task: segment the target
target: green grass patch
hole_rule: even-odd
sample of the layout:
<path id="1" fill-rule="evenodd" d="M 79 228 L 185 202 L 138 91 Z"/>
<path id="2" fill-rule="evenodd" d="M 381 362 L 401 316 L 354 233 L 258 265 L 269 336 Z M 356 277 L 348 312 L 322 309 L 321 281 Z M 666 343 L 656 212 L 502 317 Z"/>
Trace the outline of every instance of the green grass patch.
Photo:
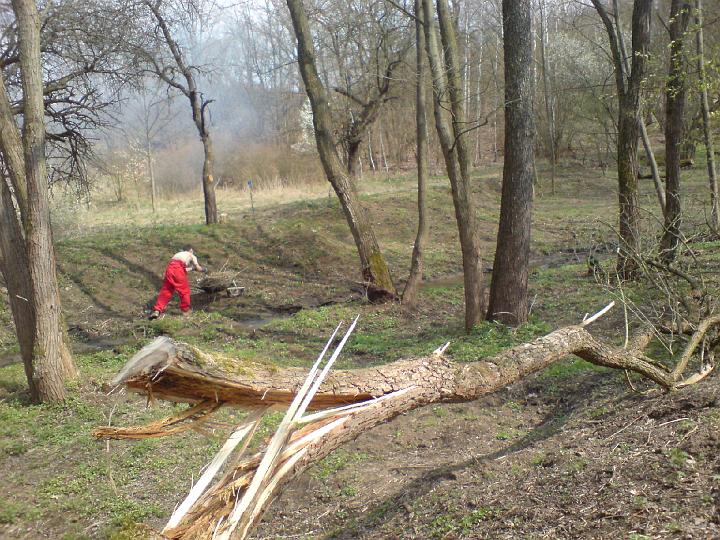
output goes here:
<path id="1" fill-rule="evenodd" d="M 348 465 L 365 461 L 371 457 L 367 454 L 362 452 L 355 452 L 340 448 L 321 460 L 314 468 L 313 475 L 320 480 L 326 480 L 339 471 L 345 469 Z"/>

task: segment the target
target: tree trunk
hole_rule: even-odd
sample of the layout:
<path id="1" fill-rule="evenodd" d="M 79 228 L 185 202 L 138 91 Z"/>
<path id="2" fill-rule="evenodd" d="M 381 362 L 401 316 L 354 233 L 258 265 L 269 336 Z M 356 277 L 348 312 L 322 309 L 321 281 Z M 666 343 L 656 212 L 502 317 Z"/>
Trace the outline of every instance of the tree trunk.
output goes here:
<path id="1" fill-rule="evenodd" d="M 703 18 L 703 7 L 702 0 L 696 0 L 696 22 L 697 28 L 696 39 L 697 67 L 699 80 L 704 142 L 706 149 L 706 159 L 711 195 L 711 226 L 715 234 L 720 234 L 720 213 L 718 209 L 718 184 L 715 165 L 714 148 L 711 125 L 710 109 L 708 100 L 706 67 L 704 57 Z"/>
<path id="2" fill-rule="evenodd" d="M 424 249 L 428 234 L 428 224 L 426 220 L 426 189 L 428 173 L 428 138 L 426 112 L 427 111 L 425 61 L 424 62 L 425 40 L 423 24 L 422 0 L 415 0 L 414 12 L 416 17 L 415 21 L 416 39 L 416 157 L 418 181 L 418 228 L 412 254 L 410 273 L 402 295 L 402 300 L 404 304 L 411 306 L 415 305 L 417 294 L 422 278 Z"/>
<path id="3" fill-rule="evenodd" d="M 530 36 L 531 16 L 530 0 L 504 0 L 503 7 L 505 86 L 505 134 L 503 179 L 500 217 L 487 318 L 491 320 L 498 320 L 507 324 L 518 325 L 525 323 L 528 317 L 528 302 L 527 293 L 529 261 L 534 159 L 533 150 L 534 131 L 533 110 L 534 80 L 532 70 L 532 44 Z"/>
<path id="4" fill-rule="evenodd" d="M 27 255 L 21 226 L 15 208 L 10 190 L 7 185 L 5 179 L 2 179 L 0 209 L 0 254 L 2 254 L 3 264 L 1 269 L 8 292 L 9 301 L 24 367 L 29 386 L 30 393 L 34 400 L 39 400 L 39 391 L 33 368 L 33 349 L 35 323 L 33 305 L 31 301 L 32 290 L 28 268 Z"/>
<path id="5" fill-rule="evenodd" d="M 660 256 L 667 264 L 675 259 L 680 240 L 681 212 L 680 185 L 680 154 L 682 141 L 686 90 L 684 49 L 684 36 L 688 27 L 690 6 L 683 0 L 672 0 L 670 10 L 670 21 L 669 30 L 671 43 L 668 76 L 666 87 L 666 122 L 665 126 L 666 172 L 666 199 L 664 232 L 660 245 Z"/>
<path id="6" fill-rule="evenodd" d="M 206 133 L 202 139 L 204 152 L 203 173 L 203 187 L 205 210 L 206 224 L 214 224 L 218 223 L 218 213 L 216 200 L 214 174 L 213 173 L 214 155 L 212 141 L 209 133 Z"/>
<path id="7" fill-rule="evenodd" d="M 452 113 L 451 117 L 458 162 L 462 181 L 466 190 L 469 190 L 470 180 L 469 176 L 470 156 L 468 148 L 468 137 L 469 131 L 466 119 L 465 100 L 463 89 L 462 73 L 455 29 L 455 20 L 451 17 L 448 0 L 436 0 L 441 40 L 444 54 L 447 77 L 447 86 L 449 91 L 450 105 Z M 466 197 L 470 197 L 469 192 Z"/>
<path id="8" fill-rule="evenodd" d="M 637 272 L 637 265 L 633 257 L 639 251 L 639 238 L 638 227 L 639 219 L 637 147 L 639 130 L 638 119 L 631 106 L 621 104 L 619 114 L 617 148 L 618 189 L 619 207 L 619 244 L 617 266 L 618 273 L 624 279 L 633 279 Z"/>
<path id="9" fill-rule="evenodd" d="M 555 196 L 556 158 L 556 152 L 554 114 L 550 92 L 549 76 L 548 75 L 549 63 L 547 59 L 546 44 L 547 35 L 545 5 L 544 0 L 540 1 L 540 51 L 543 73 L 543 90 L 547 129 L 547 146 L 549 151 L 548 155 L 550 160 L 551 170 L 551 194 Z M 504 33 L 507 35 L 507 28 Z"/>
<path id="10" fill-rule="evenodd" d="M 432 73 L 435 123 L 444 158 L 452 192 L 456 221 L 458 226 L 463 262 L 465 310 L 465 327 L 468 331 L 480 321 L 485 314 L 484 280 L 483 275 L 480 244 L 477 232 L 476 219 L 469 189 L 466 152 L 464 169 L 459 153 L 464 146 L 464 136 L 456 137 L 463 128 L 462 115 L 456 119 L 458 132 L 455 132 L 447 117 L 446 106 L 442 101 L 443 97 L 448 94 L 449 85 L 447 81 L 440 54 L 430 1 L 423 0 L 423 8 L 426 48 Z M 450 94 L 452 99 L 459 99 L 457 86 Z M 450 44 L 452 35 L 445 38 Z"/>
<path id="11" fill-rule="evenodd" d="M 610 17 L 604 4 L 599 0 L 591 0 L 607 31 L 614 66 L 618 101 L 618 129 L 617 152 L 619 213 L 619 244 L 617 264 L 618 273 L 622 279 L 634 279 L 637 274 L 637 265 L 633 257 L 638 251 L 639 246 L 638 168 L 637 154 L 642 86 L 647 68 L 648 53 L 650 38 L 650 26 L 652 15 L 652 0 L 634 0 L 632 18 L 632 34 L 631 61 L 629 65 L 625 57 L 621 30 L 618 23 L 619 9 L 614 1 L 615 23 Z"/>
<path id="12" fill-rule="evenodd" d="M 151 202 L 153 214 L 157 212 L 157 193 L 155 177 L 154 170 L 152 153 L 149 137 L 146 141 L 146 158 L 150 182 L 151 192 Z"/>
<path id="13" fill-rule="evenodd" d="M 359 180 L 362 176 L 362 168 L 360 158 L 360 144 L 363 140 L 361 139 L 357 141 L 349 141 L 347 144 L 347 168 L 350 177 L 355 181 Z"/>
<path id="14" fill-rule="evenodd" d="M 499 158 L 498 131 L 497 112 L 499 108 L 499 45 L 500 39 L 496 36 L 495 49 L 495 55 L 493 67 L 494 90 L 493 95 L 493 162 L 496 163 Z"/>
<path id="15" fill-rule="evenodd" d="M 361 203 L 354 184 L 344 168 L 336 150 L 327 93 L 318 76 L 315 61 L 315 53 L 308 21 L 302 0 L 287 0 L 297 41 L 299 67 L 312 108 L 316 142 L 320 158 L 327 178 L 339 199 L 348 224 L 353 235 L 360 259 L 363 279 L 370 283 L 395 295 L 396 291 L 388 266 L 379 247 L 370 218 Z"/>
<path id="16" fill-rule="evenodd" d="M 13 0 L 12 4 L 17 20 L 24 105 L 23 128 L 23 142 L 28 201 L 28 212 L 26 236 L 28 267 L 32 288 L 31 300 L 34 306 L 35 318 L 33 373 L 40 401 L 57 401 L 65 398 L 64 380 L 77 374 L 64 338 L 62 327 L 62 317 L 50 223 L 45 156 L 45 136 L 43 86 L 40 47 L 40 19 L 34 0 Z"/>
<path id="17" fill-rule="evenodd" d="M 281 424 L 284 440 L 274 446 L 277 432 L 265 453 L 244 458 L 237 455 L 215 484 L 209 487 L 210 478 L 185 512 L 163 530 L 163 537 L 189 539 L 229 538 L 234 529 L 225 528 L 246 488 L 261 474 L 262 489 L 253 500 L 253 509 L 240 517 L 234 538 L 245 539 L 260 521 L 264 512 L 290 481 L 339 446 L 376 426 L 410 410 L 440 402 L 466 402 L 497 391 L 572 354 L 600 366 L 633 371 L 656 382 L 665 389 L 674 389 L 698 382 L 711 371 L 706 370 L 683 380 L 687 359 L 695 350 L 709 329 L 718 326 L 720 316 L 702 322 L 672 373 L 660 368 L 642 352 L 649 340 L 635 340 L 629 349 L 611 347 L 595 340 L 582 325 L 566 327 L 492 357 L 469 363 L 456 363 L 438 353 L 366 369 L 331 371 L 316 393 L 308 398 L 308 409 L 326 409 L 314 415 L 299 414 L 295 420 Z M 98 438 L 142 438 L 168 435 L 193 427 L 222 405 L 247 408 L 267 407 L 294 403 L 307 387 L 307 370 L 301 368 L 271 369 L 266 365 L 224 359 L 219 364 L 208 354 L 161 336 L 147 346 L 128 362 L 112 383 L 152 397 L 198 404 L 182 414 L 142 428 L 99 427 L 93 434 Z M 272 466 L 259 472 L 271 448 L 276 451 Z"/>
<path id="18" fill-rule="evenodd" d="M 658 167 L 647 131 L 645 122 L 641 116 L 639 119 L 639 124 L 641 137 L 651 171 L 653 181 L 656 193 L 661 210 L 665 215 L 666 202 L 664 188 L 661 181 Z"/>

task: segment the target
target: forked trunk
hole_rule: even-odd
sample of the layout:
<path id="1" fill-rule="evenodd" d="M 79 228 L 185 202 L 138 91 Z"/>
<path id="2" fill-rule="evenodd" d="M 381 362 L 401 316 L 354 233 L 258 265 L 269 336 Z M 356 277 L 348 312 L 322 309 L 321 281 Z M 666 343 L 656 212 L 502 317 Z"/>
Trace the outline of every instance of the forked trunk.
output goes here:
<path id="1" fill-rule="evenodd" d="M 35 319 L 33 374 L 40 401 L 55 401 L 65 399 L 64 380 L 77 374 L 62 331 L 62 317 L 50 223 L 45 155 L 45 138 L 43 85 L 40 46 L 40 20 L 36 5 L 33 0 L 13 0 L 13 9 L 17 19 L 24 105 L 23 130 L 23 142 L 28 202 L 26 241 L 28 267 L 32 288 L 30 300 L 34 305 Z"/>
<path id="2" fill-rule="evenodd" d="M 456 220 L 458 226 L 463 262 L 464 294 L 465 302 L 465 327 L 468 331 L 481 320 L 485 312 L 484 280 L 483 275 L 480 244 L 478 236 L 475 216 L 468 184 L 465 180 L 468 174 L 466 161 L 461 160 L 458 153 L 464 138 L 454 131 L 447 113 L 447 104 L 442 101 L 448 93 L 448 84 L 438 42 L 437 34 L 433 21 L 432 5 L 430 0 L 423 0 L 423 10 L 426 46 L 433 80 L 433 91 L 435 123 L 451 187 Z"/>
<path id="3" fill-rule="evenodd" d="M 347 222 L 351 230 L 360 259 L 363 279 L 370 284 L 388 292 L 389 296 L 396 297 L 396 290 L 387 264 L 378 244 L 369 215 L 361 203 L 354 184 L 342 163 L 336 149 L 327 93 L 317 73 L 314 48 L 306 12 L 302 0 L 287 0 L 297 41 L 299 67 L 312 108 L 316 143 L 326 177 L 332 186 L 341 204 Z"/>

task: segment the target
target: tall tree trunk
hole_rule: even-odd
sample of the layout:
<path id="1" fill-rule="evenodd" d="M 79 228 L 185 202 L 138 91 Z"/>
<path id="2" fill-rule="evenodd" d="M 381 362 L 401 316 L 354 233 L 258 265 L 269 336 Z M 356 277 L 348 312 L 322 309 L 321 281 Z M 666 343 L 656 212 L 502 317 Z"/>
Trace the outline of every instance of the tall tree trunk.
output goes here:
<path id="1" fill-rule="evenodd" d="M 11 193 L 5 179 L 0 179 L 2 183 L 0 187 L 2 199 L 0 203 L 0 254 L 2 254 L 3 263 L 1 269 L 8 292 L 9 301 L 19 345 L 31 396 L 37 401 L 39 398 L 39 390 L 33 368 L 33 351 L 35 323 L 33 305 L 31 301 L 32 289 L 28 268 L 27 255 L 21 225 L 18 219 Z"/>
<path id="2" fill-rule="evenodd" d="M 657 164 L 642 114 L 638 113 L 639 130 L 648 162 L 651 169 L 651 173 L 657 196 L 664 216 L 666 206 L 664 188 L 661 181 Z M 613 0 L 613 7 L 614 21 L 617 34 L 618 49 L 621 59 L 622 75 L 626 78 L 631 71 L 631 67 L 629 62 L 620 20 L 620 9 L 618 5 L 618 0 Z"/>
<path id="3" fill-rule="evenodd" d="M 669 31 L 671 40 L 668 79 L 666 85 L 666 113 L 665 136 L 666 158 L 666 201 L 664 233 L 660 245 L 660 256 L 666 262 L 674 261 L 680 240 L 681 212 L 680 185 L 680 154 L 682 141 L 686 90 L 684 49 L 684 36 L 688 27 L 690 6 L 683 0 L 672 0 L 670 10 L 670 20 Z"/>
<path id="4" fill-rule="evenodd" d="M 543 74 L 543 90 L 547 128 L 547 143 L 551 168 L 551 194 L 555 195 L 556 159 L 556 152 L 554 115 L 554 110 L 550 93 L 549 74 L 548 76 L 549 63 L 547 58 L 546 47 L 547 31 L 546 24 L 545 1 L 541 0 L 540 5 L 540 51 Z"/>
<path id="5" fill-rule="evenodd" d="M 424 57 L 425 53 L 425 39 L 423 23 L 422 0 L 415 0 L 414 11 L 415 15 L 416 45 L 416 157 L 418 181 L 418 227 L 412 254 L 410 273 L 402 295 L 403 303 L 410 306 L 415 305 L 418 289 L 422 280 L 423 262 L 423 253 L 428 234 L 428 224 L 426 218 L 426 189 L 428 173 L 428 137 L 426 113 L 427 109 L 426 88 L 426 73 Z"/>
<path id="6" fill-rule="evenodd" d="M 462 181 L 466 190 L 469 186 L 469 172 L 470 160 L 468 146 L 469 127 L 466 119 L 465 100 L 463 90 L 462 70 L 461 66 L 454 20 L 451 15 L 447 0 L 436 0 L 437 6 L 438 19 L 447 75 L 447 86 L 449 91 L 452 123 L 458 162 L 460 169 Z"/>
<path id="7" fill-rule="evenodd" d="M 639 230 L 638 181 L 637 177 L 638 169 L 637 153 L 642 85 L 646 74 L 650 34 L 650 26 L 652 14 L 652 0 L 634 0 L 632 18 L 632 34 L 631 61 L 629 65 L 625 58 L 622 37 L 618 24 L 612 20 L 604 4 L 599 0 L 591 0 L 607 31 L 615 73 L 618 102 L 618 129 L 617 152 L 619 213 L 619 244 L 617 264 L 618 274 L 624 279 L 633 279 L 637 274 L 637 264 L 633 256 L 639 249 Z M 614 14 L 618 14 L 617 2 L 615 0 Z"/>
<path id="8" fill-rule="evenodd" d="M 479 55 L 477 69 L 477 80 L 475 106 L 475 117 L 479 122 L 483 113 L 482 86 L 482 72 L 483 46 L 482 33 L 481 33 L 478 45 L 479 45 L 478 52 Z M 474 166 L 479 166 L 482 158 L 481 139 L 481 130 L 477 128 L 475 135 L 475 151 Z M 479 32 L 483 32 L 481 28 Z"/>
<path id="9" fill-rule="evenodd" d="M 494 88 L 493 97 L 493 162 L 496 163 L 499 158 L 498 131 L 497 112 L 499 108 L 499 76 L 498 72 L 499 68 L 499 38 L 496 36 L 495 49 L 495 55 L 493 67 Z"/>
<path id="10" fill-rule="evenodd" d="M 696 21 L 697 29 L 696 38 L 697 68 L 699 80 L 704 142 L 706 149 L 706 159 L 711 195 L 711 227 L 716 234 L 720 234 L 720 213 L 718 209 L 718 183 L 716 173 L 714 153 L 714 146 L 712 136 L 710 110 L 708 99 L 706 70 L 704 56 L 703 15 L 703 7 L 702 0 L 696 0 Z"/>
<path id="11" fill-rule="evenodd" d="M 482 271 L 481 253 L 474 212 L 467 183 L 464 181 L 462 164 L 458 154 L 461 145 L 447 117 L 446 106 L 442 101 L 443 97 L 448 94 L 448 84 L 443 66 L 433 19 L 432 5 L 430 0 L 423 0 L 423 10 L 426 46 L 433 79 L 434 114 L 436 128 L 440 142 L 451 186 L 456 220 L 458 225 L 463 262 L 465 308 L 465 329 L 469 330 L 482 319 L 485 311 L 484 285 Z M 460 117 L 456 119 L 461 127 Z"/>
<path id="12" fill-rule="evenodd" d="M 33 373 L 38 393 L 37 398 L 42 401 L 63 400 L 65 395 L 64 380 L 77 374 L 65 341 L 62 326 L 62 317 L 50 223 L 45 155 L 45 136 L 43 86 L 40 45 L 40 18 L 34 0 L 13 0 L 12 5 L 17 20 L 24 106 L 22 138 L 23 142 L 28 201 L 28 213 L 26 233 L 28 268 L 32 285 L 31 300 L 34 306 L 35 318 Z"/>
<path id="13" fill-rule="evenodd" d="M 533 183 L 534 154 L 533 149 L 534 131 L 533 110 L 534 88 L 532 44 L 530 31 L 531 21 L 531 0 L 504 0 L 502 5 L 503 11 L 505 83 L 505 129 L 504 162 L 501 209 L 488 312 L 488 319 L 501 321 L 508 324 L 519 325 L 527 321 L 528 313 L 527 293 Z"/>
<path id="14" fill-rule="evenodd" d="M 204 152 L 203 173 L 203 187 L 205 210 L 206 224 L 214 224 L 218 223 L 218 213 L 216 199 L 214 173 L 213 175 L 214 154 L 211 136 L 206 132 L 202 139 Z"/>
<path id="15" fill-rule="evenodd" d="M 632 105 L 624 105 L 625 99 L 621 98 L 619 112 L 617 147 L 618 192 L 619 208 L 619 245 L 617 267 L 619 275 L 625 279 L 635 278 L 637 267 L 632 255 L 639 251 L 639 235 L 638 231 L 639 219 L 637 146 L 639 130 L 638 117 L 633 109 Z"/>
<path id="16" fill-rule="evenodd" d="M 387 264 L 379 248 L 372 224 L 366 211 L 361 203 L 355 186 L 344 168 L 336 149 L 333 135 L 332 122 L 327 93 L 318 75 L 315 60 L 315 53 L 308 21 L 302 0 L 287 0 L 297 41 L 299 67 L 313 112 L 313 122 L 317 148 L 327 178 L 338 196 L 357 248 L 361 263 L 363 279 L 393 294 L 397 293 Z"/>
<path id="17" fill-rule="evenodd" d="M 149 139 L 146 139 L 146 158 L 150 182 L 151 192 L 151 202 L 153 214 L 157 212 L 157 193 L 155 177 L 154 171 L 152 151 Z"/>

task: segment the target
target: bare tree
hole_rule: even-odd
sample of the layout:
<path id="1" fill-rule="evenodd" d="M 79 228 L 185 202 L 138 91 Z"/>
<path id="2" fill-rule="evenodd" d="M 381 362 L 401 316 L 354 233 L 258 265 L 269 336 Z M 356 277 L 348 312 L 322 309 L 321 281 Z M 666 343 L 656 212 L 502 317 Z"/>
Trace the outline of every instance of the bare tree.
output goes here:
<path id="1" fill-rule="evenodd" d="M 345 152 L 345 161 L 350 174 L 354 179 L 360 176 L 362 146 L 369 140 L 370 132 L 389 101 L 399 98 L 397 89 L 403 81 L 397 78 L 397 71 L 404 66 L 404 60 L 412 44 L 405 19 L 386 3 L 362 0 L 343 0 L 317 14 L 317 19 L 320 26 L 319 38 L 328 67 L 326 75 L 330 81 L 334 81 L 333 90 L 346 98 L 336 102 L 333 107 L 339 128 L 338 141 Z M 384 155 L 384 143 L 380 128 L 380 145 Z"/>
<path id="2" fill-rule="evenodd" d="M 3 272 L 7 280 L 19 341 L 32 396 L 36 401 L 55 401 L 65 399 L 64 381 L 77 373 L 65 341 L 50 222 L 45 136 L 45 90 L 41 57 L 40 16 L 33 0 L 13 0 L 12 7 L 16 19 L 18 43 L 18 62 L 22 87 L 22 138 L 18 134 L 9 99 L 6 83 L 0 71 L 0 114 L 3 128 L 0 133 L 0 148 L 8 177 L 2 183 L 2 224 Z"/>
<path id="3" fill-rule="evenodd" d="M 141 148 L 145 159 L 145 166 L 150 186 L 151 203 L 153 212 L 157 212 L 157 206 L 158 194 L 154 163 L 154 148 L 157 144 L 159 136 L 167 131 L 169 124 L 177 117 L 177 112 L 171 108 L 172 98 L 153 85 L 148 88 L 142 79 L 140 86 L 136 93 L 139 98 L 136 108 L 131 112 L 132 122 L 123 129 L 126 139 L 130 140 L 132 147 Z"/>
<path id="4" fill-rule="evenodd" d="M 425 50 L 425 38 L 423 24 L 422 0 L 415 0 L 414 12 L 415 16 L 416 53 L 416 157 L 418 184 L 418 227 L 412 254 L 410 273 L 402 295 L 403 303 L 411 306 L 415 304 L 419 286 L 422 280 L 423 262 L 423 255 L 428 233 L 428 225 L 426 213 L 426 193 L 428 173 L 428 140 L 427 117 Z"/>
<path id="5" fill-rule="evenodd" d="M 666 88 L 666 120 L 665 124 L 666 172 L 666 199 L 664 233 L 660 245 L 660 256 L 667 263 L 675 258 L 680 239 L 681 213 L 680 186 L 680 155 L 683 131 L 687 81 L 686 64 L 683 48 L 690 17 L 690 5 L 683 0 L 671 0 L 669 32 L 670 36 L 670 55 Z"/>
<path id="6" fill-rule="evenodd" d="M 711 194 L 711 226 L 716 234 L 720 233 L 720 212 L 718 208 L 718 184 L 715 167 L 714 146 L 712 136 L 710 109 L 708 99 L 706 66 L 704 50 L 703 17 L 703 7 L 702 0 L 696 0 L 695 5 L 696 12 L 695 19 L 697 27 L 696 38 L 697 69 L 699 79 L 700 97 L 703 126 L 703 134 L 706 151 L 707 168 Z"/>
<path id="7" fill-rule="evenodd" d="M 533 102 L 534 98 L 533 55 L 531 36 L 531 0 L 503 0 L 505 84 L 505 129 L 504 162 L 500 218 L 492 277 L 489 307 L 487 317 L 492 320 L 499 320 L 509 324 L 518 325 L 527 321 L 528 313 L 527 291 L 530 248 L 531 211 L 533 194 L 534 160 L 533 144 L 534 134 Z"/>
<path id="8" fill-rule="evenodd" d="M 456 220 L 459 232 L 463 263 L 465 310 L 465 327 L 468 331 L 479 322 L 484 315 L 486 306 L 480 244 L 478 234 L 469 178 L 469 157 L 465 141 L 470 129 L 465 119 L 456 39 L 446 0 L 438 0 L 438 13 L 441 31 L 443 35 L 444 63 L 440 51 L 431 0 L 423 0 L 423 11 L 426 45 L 433 81 L 433 92 L 435 124 L 451 186 Z M 443 101 L 446 96 L 450 96 L 450 105 Z M 452 121 L 447 117 L 452 111 Z"/>
<path id="9" fill-rule="evenodd" d="M 640 131 L 640 117 L 642 84 L 647 70 L 652 12 L 652 0 L 634 0 L 632 20 L 632 41 L 629 70 L 626 67 L 623 52 L 621 32 L 601 0 L 591 0 L 605 27 L 608 36 L 615 73 L 616 89 L 618 97 L 618 123 L 617 156 L 619 211 L 619 247 L 617 264 L 620 275 L 626 278 L 633 278 L 636 269 L 628 253 L 637 250 L 639 238 L 638 223 L 638 173 L 637 148 Z M 615 0 L 613 11 L 618 12 L 617 4 Z"/>
<path id="10" fill-rule="evenodd" d="M 186 54 L 174 34 L 171 13 L 179 20 L 187 20 L 191 16 L 187 13 L 183 13 L 180 7 L 171 5 L 163 0 L 141 0 L 143 6 L 148 10 L 158 30 L 153 33 L 159 43 L 154 43 L 151 39 L 150 44 L 136 44 L 132 47 L 146 65 L 148 70 L 174 90 L 178 91 L 188 99 L 192 114 L 192 119 L 203 147 L 204 158 L 202 172 L 202 181 L 206 224 L 214 224 L 218 222 L 218 214 L 215 191 L 213 140 L 210 133 L 209 105 L 214 101 L 206 98 L 203 92 L 199 89 L 197 76 L 201 71 L 200 67 L 189 62 Z M 193 10 L 194 6 L 190 2 L 188 9 Z"/>
<path id="11" fill-rule="evenodd" d="M 255 411 L 239 424 L 183 502 L 177 508 L 162 532 L 164 537 L 185 540 L 247 538 L 277 496 L 299 474 L 343 444 L 402 413 L 439 402 L 467 402 L 497 391 L 572 354 L 600 366 L 633 371 L 657 383 L 662 389 L 677 389 L 699 382 L 713 370 L 705 366 L 691 376 L 685 375 L 690 357 L 702 355 L 700 343 L 716 336 L 720 316 L 709 317 L 697 328 L 672 372 L 644 354 L 650 340 L 637 339 L 627 348 L 613 347 L 594 338 L 585 327 L 608 310 L 613 304 L 578 325 L 566 327 L 496 355 L 468 363 L 457 363 L 443 355 L 443 348 L 424 356 L 365 369 L 328 372 L 349 335 L 348 331 L 326 364 L 320 369 L 335 333 L 310 371 L 294 367 L 278 371 L 257 364 L 250 375 L 226 357 L 220 364 L 211 355 L 165 337 L 156 339 L 129 361 L 113 380 L 113 384 L 160 399 L 189 402 L 194 405 L 179 414 L 142 427 L 103 427 L 95 430 L 94 437 L 112 439 L 140 439 L 170 435 L 196 427 L 222 406 L 251 409 Z M 285 417 L 262 453 L 243 456 L 247 441 L 268 407 L 288 406 Z"/>
<path id="12" fill-rule="evenodd" d="M 32 0 L 12 1 L 12 10 L 0 9 L 6 27 L 0 37 L 0 153 L 2 164 L 0 227 L 0 268 L 7 284 L 18 339 L 32 398 L 37 401 L 60 400 L 64 395 L 63 381 L 76 371 L 66 343 L 56 273 L 47 190 L 50 183 L 65 182 L 82 190 L 86 188 L 85 164 L 91 145 L 86 133 L 107 123 L 103 112 L 117 100 L 117 90 L 126 80 L 119 44 L 128 31 L 118 24 L 120 7 L 113 2 L 66 0 L 45 5 L 41 16 Z"/>
<path id="13" fill-rule="evenodd" d="M 395 287 L 387 264 L 378 245 L 373 226 L 365 209 L 361 203 L 355 186 L 338 154 L 333 133 L 333 125 L 327 91 L 318 74 L 315 58 L 315 52 L 306 12 L 302 0 L 287 0 L 297 41 L 298 64 L 312 109 L 316 143 L 319 155 L 327 178 L 337 195 L 354 238 L 360 259 L 363 279 L 374 287 L 379 288 L 378 294 L 382 297 L 384 291 L 394 298 L 396 294 Z"/>

